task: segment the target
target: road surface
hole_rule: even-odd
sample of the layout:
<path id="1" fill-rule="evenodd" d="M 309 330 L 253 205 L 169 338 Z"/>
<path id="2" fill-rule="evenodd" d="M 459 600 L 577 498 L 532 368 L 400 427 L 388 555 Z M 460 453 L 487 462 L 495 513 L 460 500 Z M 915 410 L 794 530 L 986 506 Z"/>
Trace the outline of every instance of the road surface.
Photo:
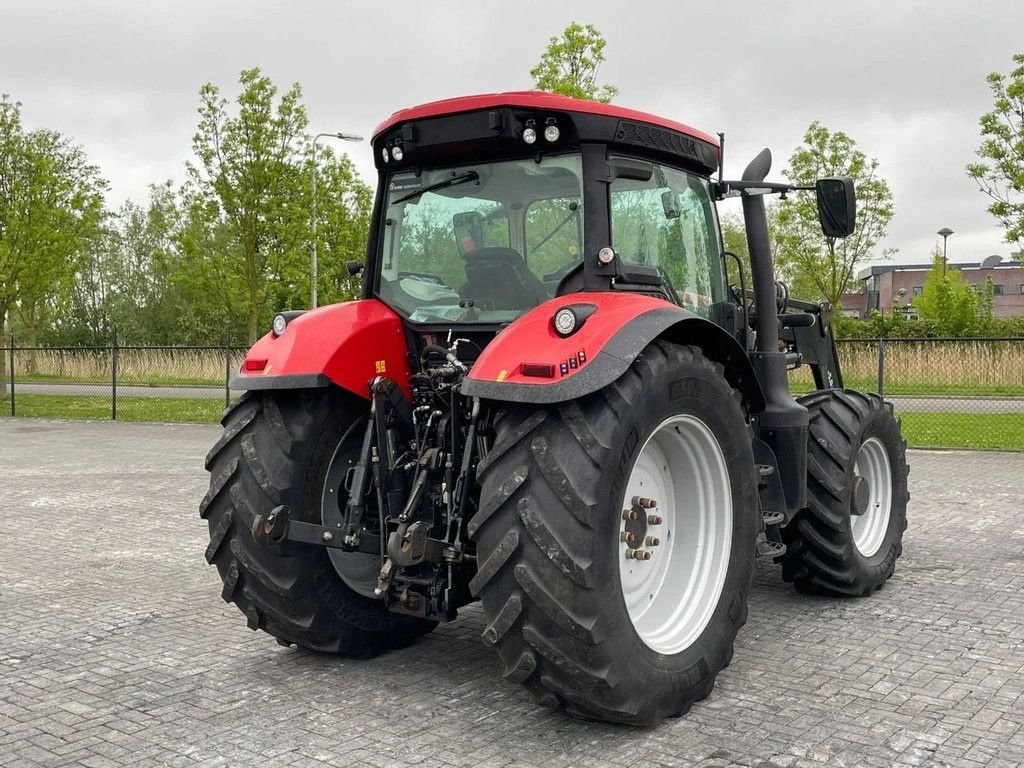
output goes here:
<path id="1" fill-rule="evenodd" d="M 202 556 L 210 538 L 197 507 L 209 484 L 202 457 L 220 435 L 219 427 L 0 419 L 0 505 L 9 520 L 0 547 L 0 766 L 136 766 L 310 768 L 683 768 L 1018 767 L 1024 763 L 1024 540 L 1020 487 L 1024 454 L 911 451 L 909 526 L 894 576 L 883 590 L 866 599 L 830 599 L 800 595 L 781 581 L 778 566 L 758 561 L 747 623 L 740 632 L 731 665 L 720 674 L 713 692 L 686 715 L 644 730 L 579 721 L 536 705 L 523 687 L 500 679 L 496 654 L 479 639 L 485 624 L 476 605 L 411 647 L 364 661 L 280 648 L 268 634 L 248 630 L 245 616 L 221 599 L 222 581 Z"/>

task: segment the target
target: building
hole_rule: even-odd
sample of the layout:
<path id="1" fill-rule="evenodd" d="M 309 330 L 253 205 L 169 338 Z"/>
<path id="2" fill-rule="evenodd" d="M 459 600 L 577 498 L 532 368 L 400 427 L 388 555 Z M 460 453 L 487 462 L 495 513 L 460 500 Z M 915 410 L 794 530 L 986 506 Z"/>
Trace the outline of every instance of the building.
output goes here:
<path id="1" fill-rule="evenodd" d="M 860 271 L 856 278 L 863 287 L 859 291 L 843 294 L 841 301 L 843 314 L 864 320 L 872 308 L 888 315 L 895 311 L 914 317 L 912 305 L 914 296 L 922 293 L 925 281 L 932 264 L 885 264 L 872 266 Z M 1011 317 L 1024 314 L 1024 268 L 1020 259 L 1003 261 L 1002 257 L 994 255 L 979 263 L 949 263 L 947 267 L 959 270 L 966 281 L 980 291 L 984 289 L 987 279 L 991 277 L 994 290 L 993 308 L 995 317 Z"/>

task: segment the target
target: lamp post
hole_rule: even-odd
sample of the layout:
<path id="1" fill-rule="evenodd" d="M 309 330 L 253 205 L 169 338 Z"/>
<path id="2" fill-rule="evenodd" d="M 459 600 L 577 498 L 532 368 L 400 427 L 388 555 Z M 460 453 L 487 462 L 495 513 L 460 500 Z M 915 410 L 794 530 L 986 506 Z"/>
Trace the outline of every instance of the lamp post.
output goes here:
<path id="1" fill-rule="evenodd" d="M 311 279 L 311 309 L 317 308 L 317 280 L 318 276 L 317 245 L 317 169 L 316 142 L 323 137 L 331 137 L 350 142 L 361 142 L 364 138 L 358 135 L 339 132 L 324 132 L 314 135 L 312 142 L 312 201 L 311 205 L 312 221 Z"/>
<path id="2" fill-rule="evenodd" d="M 945 279 L 947 266 L 946 246 L 948 237 L 954 233 L 953 230 L 947 227 L 943 227 L 942 229 L 938 230 L 937 234 L 943 237 L 943 268 L 942 275 Z"/>

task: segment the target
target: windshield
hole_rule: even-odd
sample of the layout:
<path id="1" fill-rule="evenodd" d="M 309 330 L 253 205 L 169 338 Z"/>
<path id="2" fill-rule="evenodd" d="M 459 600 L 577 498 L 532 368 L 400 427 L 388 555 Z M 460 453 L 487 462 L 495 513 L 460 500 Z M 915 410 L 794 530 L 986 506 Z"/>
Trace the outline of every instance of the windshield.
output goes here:
<path id="1" fill-rule="evenodd" d="M 388 180 L 388 204 L 383 224 L 383 240 L 376 286 L 378 296 L 415 322 L 505 323 L 554 296 L 560 280 L 580 262 L 582 251 L 582 168 L 578 153 L 560 156 L 466 165 L 428 171 L 395 173 Z"/>

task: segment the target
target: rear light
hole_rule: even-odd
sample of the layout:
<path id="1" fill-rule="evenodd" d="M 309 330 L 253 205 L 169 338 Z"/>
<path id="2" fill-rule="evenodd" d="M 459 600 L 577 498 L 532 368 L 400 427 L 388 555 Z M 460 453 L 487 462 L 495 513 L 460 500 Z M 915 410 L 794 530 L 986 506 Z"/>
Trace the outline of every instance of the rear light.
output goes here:
<path id="1" fill-rule="evenodd" d="M 558 310 L 553 317 L 553 325 L 556 332 L 561 336 L 566 337 L 572 334 L 577 328 L 577 317 L 571 308 L 564 307 Z"/>
<path id="2" fill-rule="evenodd" d="M 251 372 L 261 372 L 266 368 L 268 361 L 266 358 L 246 358 L 243 363 L 242 368 L 244 371 Z"/>
<path id="3" fill-rule="evenodd" d="M 523 376 L 546 378 L 554 378 L 555 374 L 555 368 L 554 364 L 544 363 L 523 363 L 521 368 Z"/>

